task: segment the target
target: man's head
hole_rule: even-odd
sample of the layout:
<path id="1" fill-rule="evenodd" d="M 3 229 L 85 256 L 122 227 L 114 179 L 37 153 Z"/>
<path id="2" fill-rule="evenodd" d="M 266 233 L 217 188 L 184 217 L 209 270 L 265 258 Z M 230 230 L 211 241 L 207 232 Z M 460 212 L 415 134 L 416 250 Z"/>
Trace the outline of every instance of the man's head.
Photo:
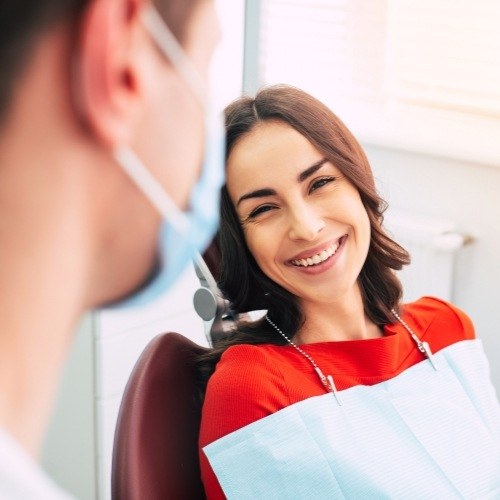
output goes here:
<path id="1" fill-rule="evenodd" d="M 72 20 L 77 26 L 85 8 L 92 2 L 88 0 L 41 0 L 36 2 L 19 0 L 4 0 L 0 6 L 0 66 L 2 70 L 0 77 L 0 123 L 6 113 L 17 77 L 27 63 L 34 46 L 47 30 L 59 23 Z M 174 35 L 184 45 L 187 37 L 190 17 L 200 0 L 175 1 L 163 0 L 158 0 L 155 5 Z"/>
<path id="2" fill-rule="evenodd" d="M 82 299 L 86 307 L 116 299 L 129 293 L 146 279 L 155 264 L 156 245 L 160 215 L 115 162 L 112 152 L 118 145 L 125 145 L 134 151 L 178 206 L 186 208 L 192 186 L 200 174 L 204 145 L 204 109 L 175 67 L 161 52 L 145 26 L 143 12 L 150 6 L 147 0 L 41 0 L 37 2 L 11 2 L 0 8 L 0 63 L 5 70 L 0 77 L 0 178 L 7 179 L 19 192 L 0 193 L 0 199 L 12 215 L 18 210 L 33 214 L 25 230 L 40 246 L 48 241 L 47 227 L 63 214 L 71 221 L 59 249 L 74 246 L 69 268 L 78 268 Z M 219 35 L 212 0 L 157 0 L 156 8 L 179 41 L 185 53 L 202 79 L 207 80 L 210 59 Z"/>

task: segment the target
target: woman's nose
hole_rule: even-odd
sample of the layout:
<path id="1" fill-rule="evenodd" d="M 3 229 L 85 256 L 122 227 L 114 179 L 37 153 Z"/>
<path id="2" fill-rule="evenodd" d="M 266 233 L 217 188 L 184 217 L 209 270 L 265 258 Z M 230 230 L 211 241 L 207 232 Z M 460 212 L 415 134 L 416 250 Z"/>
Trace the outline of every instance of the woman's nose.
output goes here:
<path id="1" fill-rule="evenodd" d="M 299 240 L 314 241 L 325 226 L 324 220 L 313 210 L 309 209 L 306 207 L 302 207 L 294 212 L 290 217 L 289 228 L 289 238 L 293 240 Z"/>

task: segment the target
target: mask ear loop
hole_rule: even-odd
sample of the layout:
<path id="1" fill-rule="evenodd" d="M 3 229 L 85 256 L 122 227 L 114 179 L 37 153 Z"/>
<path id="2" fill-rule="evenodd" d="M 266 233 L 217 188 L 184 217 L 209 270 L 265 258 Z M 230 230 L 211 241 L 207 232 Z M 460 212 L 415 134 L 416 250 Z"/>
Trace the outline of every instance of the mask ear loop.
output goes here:
<path id="1" fill-rule="evenodd" d="M 150 35 L 162 53 L 171 63 L 179 74 L 190 88 L 203 110 L 207 109 L 208 98 L 206 85 L 165 22 L 156 9 L 151 4 L 142 11 L 142 21 Z M 127 148 L 118 148 L 115 152 L 115 157 L 139 186 L 146 192 L 150 193 L 154 204 L 162 214 L 176 214 L 170 220 L 180 234 L 184 234 L 189 226 L 187 219 L 171 200 L 163 196 L 164 191 L 162 187 L 150 173 L 142 168 L 140 160 Z M 193 259 L 194 266 L 202 287 L 198 292 L 203 291 L 213 297 L 214 305 L 214 310 L 206 313 L 204 319 L 212 324 L 218 310 L 223 308 L 218 307 L 220 295 L 216 282 L 204 260 L 199 252 L 195 252 Z M 206 336 L 210 343 L 209 330 Z"/>
<path id="2" fill-rule="evenodd" d="M 113 150 L 113 155 L 116 160 L 142 192 L 145 193 L 151 202 L 162 216 L 168 220 L 179 234 L 186 234 L 189 228 L 189 223 L 187 218 L 183 212 L 177 206 L 166 193 L 165 189 L 161 185 L 143 164 L 141 160 L 136 156 L 130 148 L 123 146 L 118 146 Z"/>
<path id="3" fill-rule="evenodd" d="M 143 10 L 142 15 L 142 21 L 156 44 L 163 54 L 172 64 L 190 88 L 204 110 L 207 106 L 207 91 L 206 86 L 197 70 L 190 61 L 185 52 L 163 19 L 154 7 L 150 5 Z"/>
<path id="4" fill-rule="evenodd" d="M 142 10 L 141 19 L 146 29 L 161 52 L 172 64 L 185 81 L 204 110 L 206 109 L 207 97 L 206 87 L 198 72 L 189 59 L 161 16 L 153 6 L 149 5 Z M 113 155 L 115 159 L 143 192 L 150 195 L 151 202 L 164 217 L 168 217 L 173 226 L 180 234 L 184 234 L 189 228 L 189 223 L 184 214 L 166 194 L 165 190 L 161 185 L 143 164 L 141 160 L 126 146 L 122 145 L 115 148 Z"/>

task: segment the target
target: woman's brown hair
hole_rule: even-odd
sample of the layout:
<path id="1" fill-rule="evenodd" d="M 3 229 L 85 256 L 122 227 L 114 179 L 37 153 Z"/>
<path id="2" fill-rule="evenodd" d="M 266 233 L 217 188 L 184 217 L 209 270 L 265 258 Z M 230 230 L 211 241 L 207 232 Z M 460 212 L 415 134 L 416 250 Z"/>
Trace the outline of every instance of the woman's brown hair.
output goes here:
<path id="1" fill-rule="evenodd" d="M 377 192 L 371 168 L 362 147 L 342 122 L 327 106 L 308 94 L 292 86 L 278 85 L 265 88 L 257 93 L 255 98 L 244 96 L 230 104 L 225 111 L 226 131 L 227 135 L 226 160 L 238 141 L 251 131 L 259 122 L 275 120 L 288 124 L 309 140 L 357 189 L 369 217 L 371 229 L 371 239 L 367 257 L 358 279 L 362 295 L 366 315 L 376 324 L 380 326 L 393 322 L 392 308 L 398 310 L 402 294 L 402 285 L 393 270 L 399 270 L 410 261 L 408 252 L 389 237 L 382 228 L 383 214 L 387 205 Z M 270 317 L 291 339 L 304 322 L 296 297 L 267 277 L 260 269 L 247 247 L 242 229 L 233 204 L 225 186 L 221 196 L 221 219 L 217 242 L 221 253 L 219 287 L 231 304 L 232 311 L 236 314 L 256 310 L 266 309 Z M 202 379 L 206 382 L 225 349 L 236 344 L 257 344 L 264 343 L 283 344 L 285 340 L 264 320 L 254 322 L 237 322 L 231 334 L 216 344 L 211 352 L 203 357 L 200 363 Z"/>

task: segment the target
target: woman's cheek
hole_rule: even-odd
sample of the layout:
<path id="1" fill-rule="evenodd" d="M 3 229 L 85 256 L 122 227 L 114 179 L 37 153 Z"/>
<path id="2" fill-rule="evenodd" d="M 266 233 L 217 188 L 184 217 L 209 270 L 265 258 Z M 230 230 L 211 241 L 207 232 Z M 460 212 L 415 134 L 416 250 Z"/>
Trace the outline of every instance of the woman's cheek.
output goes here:
<path id="1" fill-rule="evenodd" d="M 249 227 L 251 228 L 246 228 L 244 232 L 245 236 L 246 243 L 249 250 L 253 257 L 257 260 L 258 258 L 258 253 L 259 243 L 258 245 L 259 238 L 258 231 L 256 231 L 254 227 Z"/>
<path id="2" fill-rule="evenodd" d="M 268 267 L 270 262 L 274 261 L 273 242 L 274 240 L 271 234 L 263 227 L 254 227 L 246 234 L 248 248 L 259 266 L 263 270 Z"/>

